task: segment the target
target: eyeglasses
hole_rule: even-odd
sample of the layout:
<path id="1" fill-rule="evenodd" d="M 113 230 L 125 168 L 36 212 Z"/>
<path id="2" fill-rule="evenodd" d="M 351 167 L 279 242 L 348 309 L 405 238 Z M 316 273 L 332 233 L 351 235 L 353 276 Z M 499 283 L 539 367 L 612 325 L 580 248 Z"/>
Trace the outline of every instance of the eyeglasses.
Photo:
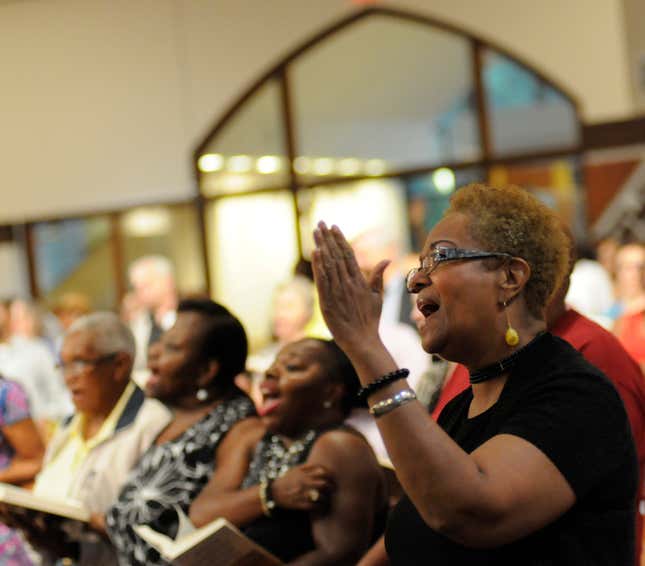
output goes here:
<path id="1" fill-rule="evenodd" d="M 75 375 L 96 367 L 105 362 L 115 358 L 119 352 L 114 352 L 100 356 L 91 360 L 83 359 L 76 359 L 66 362 L 61 361 L 57 364 L 57 368 L 64 373 L 71 375 Z"/>
<path id="2" fill-rule="evenodd" d="M 441 263 L 456 260 L 468 260 L 492 258 L 512 258 L 513 256 L 509 254 L 501 252 L 489 252 L 478 250 L 469 250 L 457 248 L 438 246 L 427 256 L 421 259 L 421 265 L 410 270 L 406 278 L 406 288 L 409 293 L 418 293 L 424 285 L 413 282 L 417 274 L 421 273 L 424 277 L 428 277 Z"/>

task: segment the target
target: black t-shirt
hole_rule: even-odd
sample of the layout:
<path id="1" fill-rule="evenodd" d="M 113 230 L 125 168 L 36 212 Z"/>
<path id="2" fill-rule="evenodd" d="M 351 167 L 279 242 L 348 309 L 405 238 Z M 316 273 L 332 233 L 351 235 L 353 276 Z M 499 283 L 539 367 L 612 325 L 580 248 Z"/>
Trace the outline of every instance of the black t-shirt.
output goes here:
<path id="1" fill-rule="evenodd" d="M 495 549 L 468 549 L 437 533 L 427 526 L 410 500 L 405 495 L 391 514 L 386 533 L 386 549 L 393 565 L 485 565 L 568 566 L 572 565 L 633 566 L 634 557 L 634 523 L 638 472 L 636 454 L 627 417 L 620 398 L 608 379 L 566 342 L 549 334 L 543 334 L 513 369 L 496 404 L 483 413 L 471 419 L 467 416 L 473 390 L 468 389 L 449 403 L 440 414 L 439 423 L 466 452 L 470 453 L 497 434 L 511 434 L 529 441 L 547 455 L 566 479 L 577 497 L 574 506 L 550 525 L 522 539 Z"/>

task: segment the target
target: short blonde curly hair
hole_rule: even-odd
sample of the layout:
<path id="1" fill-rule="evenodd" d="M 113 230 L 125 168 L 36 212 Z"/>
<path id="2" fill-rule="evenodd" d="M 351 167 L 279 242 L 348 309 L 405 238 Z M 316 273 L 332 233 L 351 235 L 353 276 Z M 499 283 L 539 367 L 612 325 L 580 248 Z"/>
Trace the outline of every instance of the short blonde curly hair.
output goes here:
<path id="1" fill-rule="evenodd" d="M 544 310 L 550 298 L 559 287 L 567 273 L 569 263 L 570 245 L 560 220 L 554 212 L 524 189 L 516 186 L 493 187 L 482 184 L 470 184 L 458 190 L 452 198 L 450 205 L 444 214 L 459 213 L 467 215 L 471 220 L 469 232 L 485 251 L 504 252 L 524 259 L 531 266 L 531 275 L 524 289 L 524 297 L 530 313 L 541 320 L 544 316 Z"/>

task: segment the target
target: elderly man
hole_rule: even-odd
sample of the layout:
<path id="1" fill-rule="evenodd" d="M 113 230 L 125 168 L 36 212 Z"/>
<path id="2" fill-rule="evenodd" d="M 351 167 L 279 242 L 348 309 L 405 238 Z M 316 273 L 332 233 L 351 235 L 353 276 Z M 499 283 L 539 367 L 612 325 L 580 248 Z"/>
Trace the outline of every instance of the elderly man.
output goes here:
<path id="1" fill-rule="evenodd" d="M 61 425 L 48 446 L 43 469 L 37 478 L 35 488 L 37 494 L 49 497 L 78 500 L 94 513 L 101 514 L 113 503 L 130 469 L 170 420 L 170 412 L 157 401 L 144 398 L 144 394 L 130 379 L 135 350 L 134 339 L 130 330 L 113 313 L 99 312 L 80 318 L 71 325 L 64 339 L 61 354 L 61 367 L 76 410 L 75 414 Z M 96 538 L 96 542 L 81 544 L 81 564 L 117 564 L 109 546 Z"/>

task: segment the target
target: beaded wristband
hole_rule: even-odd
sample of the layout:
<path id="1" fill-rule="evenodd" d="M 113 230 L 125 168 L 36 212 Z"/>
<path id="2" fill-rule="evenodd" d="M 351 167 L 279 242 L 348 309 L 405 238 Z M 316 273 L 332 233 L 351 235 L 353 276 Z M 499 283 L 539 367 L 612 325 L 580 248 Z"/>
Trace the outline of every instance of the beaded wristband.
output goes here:
<path id="1" fill-rule="evenodd" d="M 263 514 L 268 517 L 272 517 L 272 513 L 276 506 L 276 504 L 272 497 L 271 491 L 271 487 L 272 479 L 262 479 L 259 485 L 259 493 Z"/>
<path id="2" fill-rule="evenodd" d="M 400 369 L 390 372 L 378 378 L 359 390 L 357 397 L 359 401 L 365 401 L 369 396 L 397 380 L 406 378 L 409 374 L 409 370 L 405 368 L 400 368 Z"/>
<path id="3" fill-rule="evenodd" d="M 413 390 L 407 389 L 397 393 L 393 396 L 377 403 L 372 406 L 368 411 L 376 418 L 382 416 L 399 407 L 417 398 Z"/>

